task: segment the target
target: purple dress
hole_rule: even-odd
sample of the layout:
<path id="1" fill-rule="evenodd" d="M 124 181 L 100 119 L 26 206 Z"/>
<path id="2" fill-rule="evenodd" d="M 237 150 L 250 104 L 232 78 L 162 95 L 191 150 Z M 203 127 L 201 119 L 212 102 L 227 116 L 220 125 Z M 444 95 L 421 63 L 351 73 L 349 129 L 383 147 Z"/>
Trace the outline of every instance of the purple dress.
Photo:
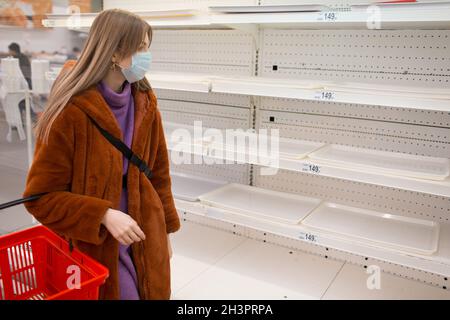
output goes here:
<path id="1" fill-rule="evenodd" d="M 131 86 L 129 82 L 125 82 L 121 93 L 117 93 L 107 86 L 104 82 L 99 82 L 98 88 L 115 116 L 123 134 L 123 140 L 126 145 L 131 148 L 134 128 L 134 100 L 131 91 Z M 119 244 L 119 278 L 120 300 L 139 300 L 138 285 L 136 271 L 131 255 L 131 247 Z M 128 194 L 127 190 L 124 186 L 122 189 L 120 203 L 120 211 L 128 213 Z M 128 160 L 123 156 L 123 174 L 126 174 L 128 170 Z"/>

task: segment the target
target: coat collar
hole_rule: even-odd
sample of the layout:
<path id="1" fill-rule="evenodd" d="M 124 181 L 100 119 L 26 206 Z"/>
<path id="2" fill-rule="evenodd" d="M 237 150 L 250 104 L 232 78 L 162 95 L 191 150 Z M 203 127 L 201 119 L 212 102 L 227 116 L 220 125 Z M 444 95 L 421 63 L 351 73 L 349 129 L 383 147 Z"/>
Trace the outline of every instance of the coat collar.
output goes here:
<path id="1" fill-rule="evenodd" d="M 122 133 L 118 123 L 113 113 L 100 92 L 97 87 L 97 85 L 93 85 L 71 98 L 71 102 L 93 119 L 100 126 L 118 138 L 123 139 Z M 140 141 L 145 141 L 145 139 L 140 139 L 145 132 L 149 133 L 151 124 L 154 118 L 157 106 L 156 102 L 156 98 L 151 89 L 148 91 L 142 91 L 136 90 L 132 85 L 132 94 L 134 99 L 135 113 L 133 140 L 132 149 L 135 150 L 138 146 Z"/>

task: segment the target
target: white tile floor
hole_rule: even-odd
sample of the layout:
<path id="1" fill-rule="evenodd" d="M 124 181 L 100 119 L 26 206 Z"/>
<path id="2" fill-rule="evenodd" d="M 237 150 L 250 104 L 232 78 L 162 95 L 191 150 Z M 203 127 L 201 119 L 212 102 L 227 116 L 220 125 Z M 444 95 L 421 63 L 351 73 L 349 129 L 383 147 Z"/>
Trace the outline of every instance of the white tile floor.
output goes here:
<path id="1" fill-rule="evenodd" d="M 174 253 L 172 261 L 172 299 L 369 299 L 450 299 L 450 291 L 383 273 L 380 278 L 380 289 L 369 290 L 366 284 L 369 276 L 364 268 L 299 252 L 290 255 L 288 249 L 253 240 L 189 222 L 183 222 L 181 230 L 171 236 Z"/>
<path id="2" fill-rule="evenodd" d="M 418 282 L 394 276 L 390 274 L 382 273 L 380 279 L 380 290 L 375 289 L 369 290 L 366 284 L 369 275 L 363 267 L 347 264 L 346 263 L 323 297 L 323 299 L 329 300 L 342 299 L 432 299 L 450 299 L 450 292 L 446 290 L 437 287 L 431 286 Z"/>
<path id="3" fill-rule="evenodd" d="M 177 291 L 184 287 L 227 254 L 245 241 L 245 239 L 238 237 L 230 237 L 228 233 L 220 232 L 210 228 L 202 228 L 198 229 L 195 225 L 189 223 L 184 225 L 183 232 L 178 232 L 172 239 L 173 246 L 177 248 L 177 254 L 173 256 L 172 261 L 173 266 L 177 267 L 172 274 L 172 290 Z"/>
<path id="4" fill-rule="evenodd" d="M 7 128 L 3 113 L 0 111 L 0 203 L 8 202 L 22 197 L 25 185 L 27 169 L 27 162 L 26 141 L 20 141 L 16 131 L 13 131 L 13 139 L 11 143 L 6 141 Z M 2 234 L 26 227 L 32 225 L 32 217 L 26 211 L 22 204 L 11 208 L 0 211 L 0 234 Z"/>
<path id="5" fill-rule="evenodd" d="M 25 185 L 26 173 L 25 171 L 5 167 L 0 165 L 0 203 L 8 202 L 22 197 L 23 190 Z M 23 205 L 19 205 L 0 211 L 0 235 L 9 232 L 29 226 L 32 224 L 32 216 L 28 214 Z"/>

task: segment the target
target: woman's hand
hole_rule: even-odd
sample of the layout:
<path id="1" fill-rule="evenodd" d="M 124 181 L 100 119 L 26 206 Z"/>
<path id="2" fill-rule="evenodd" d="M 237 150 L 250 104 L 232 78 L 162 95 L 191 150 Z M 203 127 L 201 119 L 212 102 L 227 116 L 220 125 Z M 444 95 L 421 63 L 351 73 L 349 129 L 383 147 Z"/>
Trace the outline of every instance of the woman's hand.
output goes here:
<path id="1" fill-rule="evenodd" d="M 125 245 L 129 245 L 135 242 L 138 242 L 145 239 L 145 235 L 135 220 L 134 220 L 127 214 L 115 209 L 109 208 L 103 218 L 102 223 L 105 226 L 115 239 L 117 239 L 121 244 Z"/>
<path id="2" fill-rule="evenodd" d="M 168 244 L 169 256 L 171 260 L 173 253 L 171 244 L 169 234 L 167 234 L 167 240 Z"/>

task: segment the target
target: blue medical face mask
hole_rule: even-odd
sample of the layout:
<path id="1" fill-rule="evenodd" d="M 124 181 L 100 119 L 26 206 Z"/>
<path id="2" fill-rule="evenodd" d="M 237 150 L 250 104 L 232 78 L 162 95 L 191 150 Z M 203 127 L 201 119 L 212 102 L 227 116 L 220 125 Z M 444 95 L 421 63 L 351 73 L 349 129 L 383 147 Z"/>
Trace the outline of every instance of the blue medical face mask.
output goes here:
<path id="1" fill-rule="evenodd" d="M 129 83 L 133 83 L 143 79 L 147 73 L 150 69 L 152 58 L 151 51 L 146 51 L 144 52 L 139 52 L 135 53 L 132 57 L 132 63 L 130 67 L 126 68 L 121 68 L 122 72 L 126 79 Z"/>

